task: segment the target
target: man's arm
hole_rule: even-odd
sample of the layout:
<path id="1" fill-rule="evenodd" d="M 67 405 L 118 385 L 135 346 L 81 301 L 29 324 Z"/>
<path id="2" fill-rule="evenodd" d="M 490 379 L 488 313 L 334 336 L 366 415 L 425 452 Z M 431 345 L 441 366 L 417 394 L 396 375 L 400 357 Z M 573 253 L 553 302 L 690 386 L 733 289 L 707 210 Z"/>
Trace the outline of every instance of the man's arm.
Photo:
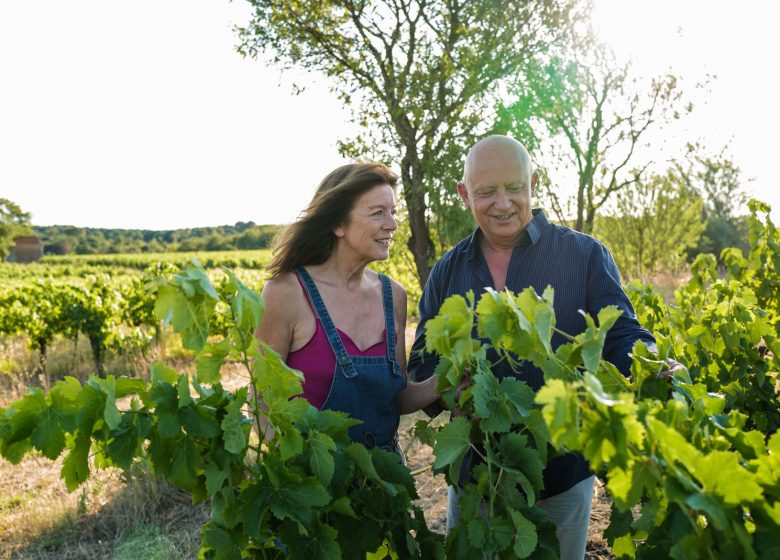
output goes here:
<path id="1" fill-rule="evenodd" d="M 649 331 L 640 325 L 632 305 L 621 284 L 619 272 L 614 260 L 608 250 L 600 243 L 595 243 L 590 255 L 588 263 L 587 296 L 587 313 L 595 317 L 600 310 L 609 305 L 615 305 L 623 312 L 607 334 L 603 354 L 604 359 L 612 363 L 626 376 L 630 375 L 631 358 L 629 354 L 637 340 L 642 340 L 655 348 L 655 339 Z"/>

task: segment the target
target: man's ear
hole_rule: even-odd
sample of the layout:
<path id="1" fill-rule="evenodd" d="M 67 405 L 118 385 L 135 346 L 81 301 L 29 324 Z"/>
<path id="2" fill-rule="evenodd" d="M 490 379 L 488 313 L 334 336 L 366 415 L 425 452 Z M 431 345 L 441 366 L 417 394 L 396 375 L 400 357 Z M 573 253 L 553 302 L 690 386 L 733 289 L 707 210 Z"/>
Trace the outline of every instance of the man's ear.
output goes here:
<path id="1" fill-rule="evenodd" d="M 469 209 L 470 205 L 469 196 L 467 188 L 463 182 L 459 181 L 457 184 L 457 189 L 460 196 L 466 208 Z"/>
<path id="2" fill-rule="evenodd" d="M 535 196 L 536 187 L 538 182 L 539 176 L 538 172 L 534 171 L 531 178 L 531 196 Z"/>

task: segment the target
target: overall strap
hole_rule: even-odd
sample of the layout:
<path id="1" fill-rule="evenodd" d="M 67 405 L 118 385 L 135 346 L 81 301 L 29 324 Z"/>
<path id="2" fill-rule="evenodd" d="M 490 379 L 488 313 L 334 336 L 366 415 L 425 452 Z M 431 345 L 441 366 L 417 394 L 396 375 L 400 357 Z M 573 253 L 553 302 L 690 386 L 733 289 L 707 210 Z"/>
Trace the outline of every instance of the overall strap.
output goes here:
<path id="1" fill-rule="evenodd" d="M 313 305 L 317 317 L 323 325 L 327 338 L 334 353 L 337 362 L 346 377 L 350 378 L 357 375 L 354 365 L 346 350 L 327 310 L 320 294 L 313 280 L 307 271 L 302 267 L 297 267 L 295 271 L 303 281 L 303 284 L 309 298 Z"/>
<path id="2" fill-rule="evenodd" d="M 387 356 L 393 365 L 394 370 L 398 370 L 395 353 L 396 339 L 394 313 L 392 287 L 390 279 L 383 274 L 378 274 L 382 285 L 383 301 L 387 346 Z"/>

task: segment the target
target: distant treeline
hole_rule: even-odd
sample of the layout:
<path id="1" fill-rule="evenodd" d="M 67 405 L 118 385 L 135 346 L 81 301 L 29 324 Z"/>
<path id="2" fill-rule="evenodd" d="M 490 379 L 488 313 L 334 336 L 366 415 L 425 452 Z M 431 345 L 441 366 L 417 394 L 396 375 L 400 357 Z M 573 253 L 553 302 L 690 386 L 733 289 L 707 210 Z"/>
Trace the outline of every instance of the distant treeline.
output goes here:
<path id="1" fill-rule="evenodd" d="M 47 249 L 47 253 L 60 254 L 64 253 L 87 254 L 164 252 L 197 251 L 217 251 L 263 249 L 271 247 L 274 237 L 285 227 L 280 225 L 258 225 L 250 221 L 230 225 L 169 230 L 149 230 L 86 228 L 60 225 L 48 226 L 32 226 L 35 235 L 39 236 Z"/>

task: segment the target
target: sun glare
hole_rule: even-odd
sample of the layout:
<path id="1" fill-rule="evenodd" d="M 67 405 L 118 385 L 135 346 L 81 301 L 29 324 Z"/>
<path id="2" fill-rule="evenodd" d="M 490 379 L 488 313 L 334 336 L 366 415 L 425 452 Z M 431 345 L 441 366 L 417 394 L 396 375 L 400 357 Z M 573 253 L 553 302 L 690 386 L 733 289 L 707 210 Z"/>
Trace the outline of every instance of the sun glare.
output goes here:
<path id="1" fill-rule="evenodd" d="M 700 140 L 714 153 L 727 145 L 735 161 L 742 169 L 743 183 L 753 196 L 774 204 L 773 219 L 780 219 L 777 188 L 780 183 L 780 172 L 775 164 L 771 138 L 780 125 L 780 113 L 777 109 L 776 93 L 780 88 L 780 76 L 771 69 L 780 50 L 780 39 L 775 29 L 780 13 L 780 3 L 747 0 L 738 4 L 721 0 L 594 0 L 593 24 L 596 35 L 614 50 L 618 59 L 630 60 L 636 73 L 649 77 L 671 72 L 683 78 L 685 91 L 693 91 L 693 84 L 707 82 L 706 87 L 694 91 L 694 111 L 687 119 L 686 141 Z"/>
<path id="2" fill-rule="evenodd" d="M 652 2 L 644 1 L 596 0 L 594 4 L 593 23 L 597 36 L 614 49 L 618 58 L 631 60 L 636 65 L 656 73 L 663 71 L 671 64 L 675 62 L 674 53 L 680 53 L 680 48 L 684 49 L 688 34 L 686 30 L 691 17 L 697 13 L 695 7 L 684 2 L 664 0 Z"/>

